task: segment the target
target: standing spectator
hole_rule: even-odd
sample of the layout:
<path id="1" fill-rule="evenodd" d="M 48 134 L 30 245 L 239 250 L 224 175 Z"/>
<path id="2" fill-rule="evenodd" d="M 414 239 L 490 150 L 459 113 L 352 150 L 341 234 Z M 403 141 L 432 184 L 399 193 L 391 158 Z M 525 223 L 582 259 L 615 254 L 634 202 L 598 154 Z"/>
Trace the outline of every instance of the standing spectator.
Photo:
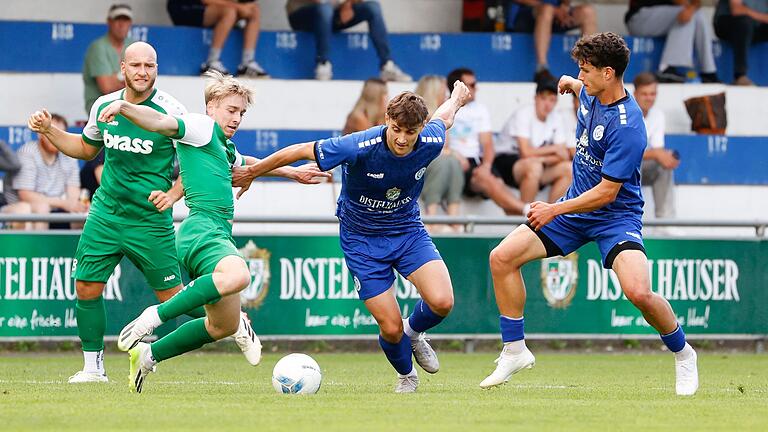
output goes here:
<path id="1" fill-rule="evenodd" d="M 232 0 L 168 0 L 167 9 L 174 25 L 207 28 L 213 28 L 213 35 L 207 59 L 201 66 L 201 75 L 209 70 L 216 70 L 226 75 L 230 73 L 221 62 L 220 57 L 225 43 L 230 32 L 239 20 L 245 20 L 246 24 L 243 30 L 243 48 L 240 65 L 237 70 L 237 75 L 253 78 L 269 78 L 268 74 L 255 60 L 255 54 L 260 28 L 260 6 L 255 0 L 242 1 Z"/>
<path id="2" fill-rule="evenodd" d="M 533 34 L 536 60 L 536 71 L 533 79 L 537 82 L 543 79 L 556 79 L 549 71 L 547 56 L 550 45 L 552 33 L 562 33 L 579 27 L 583 36 L 597 32 L 597 19 L 595 10 L 591 5 L 585 4 L 572 7 L 569 0 L 514 0 L 508 4 L 507 19 L 507 30 L 512 32 Z"/>
<path id="3" fill-rule="evenodd" d="M 424 215 L 436 215 L 439 206 L 443 206 L 446 214 L 450 216 L 458 216 L 460 211 L 461 195 L 465 185 L 464 174 L 459 157 L 446 142 L 440 155 L 429 164 L 424 175 L 425 181 L 422 193 L 422 199 L 424 203 Z M 448 98 L 445 79 L 436 75 L 427 75 L 420 79 L 414 92 L 423 97 L 429 113 L 428 118 L 430 118 L 436 109 Z M 441 225 L 426 226 L 430 232 L 449 231 L 460 232 L 462 225 L 445 226 Z"/>
<path id="4" fill-rule="evenodd" d="M 713 39 L 709 24 L 700 8 L 700 0 L 630 0 L 629 9 L 625 16 L 625 22 L 631 35 L 645 37 L 659 37 L 667 35 L 660 63 L 658 78 L 660 82 L 681 83 L 686 80 L 682 68 L 694 68 L 693 53 L 695 48 L 699 64 L 700 76 L 702 83 L 716 83 L 720 82 L 717 76 L 713 50 Z"/>
<path id="5" fill-rule="evenodd" d="M 83 69 L 84 95 L 86 113 L 90 113 L 91 107 L 98 97 L 111 93 L 124 87 L 124 78 L 121 72 L 120 65 L 124 49 L 134 41 L 128 36 L 131 28 L 133 15 L 131 6 L 123 4 L 115 4 L 110 7 L 107 17 L 108 30 L 105 35 L 91 42 L 86 52 Z"/>
<path id="6" fill-rule="evenodd" d="M 751 86 L 755 85 L 748 76 L 748 52 L 751 44 L 768 41 L 768 0 L 718 0 L 714 17 L 714 26 L 716 35 L 722 40 L 731 44 L 734 54 L 734 85 Z"/>
<path id="7" fill-rule="evenodd" d="M 449 137 L 449 144 L 452 151 L 459 157 L 465 177 L 464 194 L 471 197 L 476 196 L 482 196 L 490 198 L 508 214 L 522 215 L 527 213 L 527 205 L 514 196 L 499 177 L 499 173 L 492 168 L 495 155 L 490 120 L 490 115 L 486 107 L 475 101 L 477 89 L 477 80 L 473 71 L 466 68 L 460 68 L 450 72 L 447 78 L 448 89 L 452 92 L 454 83 L 458 80 L 464 83 L 470 90 L 471 94 L 466 105 L 457 113 Z"/>
<path id="8" fill-rule="evenodd" d="M 333 72 L 329 56 L 331 34 L 356 25 L 364 21 L 368 23 L 371 39 L 376 50 L 380 61 L 380 76 L 383 81 L 412 81 L 411 76 L 405 73 L 392 61 L 389 47 L 387 30 L 378 1 L 365 0 L 288 0 L 286 6 L 289 21 L 292 28 L 297 31 L 306 31 L 314 33 L 316 41 L 316 59 L 315 78 L 319 80 L 332 80 Z"/>
<path id="9" fill-rule="evenodd" d="M 44 136 L 40 135 L 37 142 L 31 141 L 20 147 L 17 153 L 20 164 L 20 170 L 5 184 L 11 187 L 4 190 L 5 198 L 9 204 L 23 203 L 27 205 L 25 213 L 47 214 L 52 213 L 83 213 L 88 208 L 79 201 L 80 185 L 78 163 L 73 159 L 60 153 L 56 147 Z M 67 122 L 63 117 L 57 114 L 52 114 L 52 124 L 63 130 L 67 130 Z M 49 228 L 69 228 L 69 223 L 59 224 L 51 223 Z M 48 223 L 35 223 L 35 229 L 48 229 Z"/>
<path id="10" fill-rule="evenodd" d="M 374 126 L 384 124 L 387 103 L 389 99 L 388 94 L 387 85 L 385 81 L 375 78 L 371 78 L 365 81 L 361 94 L 347 118 L 342 134 L 345 135 L 355 132 L 366 130 Z"/>
<path id="11" fill-rule="evenodd" d="M 543 80 L 537 85 L 534 104 L 522 107 L 512 114 L 503 127 L 499 138 L 496 142 L 496 156 L 494 160 L 494 167 L 507 185 L 519 188 L 522 201 L 533 202 L 541 187 L 551 185 L 548 202 L 552 203 L 564 195 L 572 180 L 570 153 L 566 146 L 566 138 L 563 119 L 554 109 L 557 104 L 558 96 L 557 82 L 553 80 Z"/>
<path id="12" fill-rule="evenodd" d="M 676 153 L 665 148 L 665 119 L 663 113 L 653 106 L 657 96 L 657 80 L 653 74 L 645 72 L 637 75 L 634 80 L 634 96 L 642 112 L 648 136 L 648 147 L 644 153 L 641 169 L 641 183 L 645 186 L 651 184 L 654 196 L 655 214 L 656 218 L 672 218 L 676 217 L 675 204 L 675 188 L 673 171 L 680 165 Z"/>

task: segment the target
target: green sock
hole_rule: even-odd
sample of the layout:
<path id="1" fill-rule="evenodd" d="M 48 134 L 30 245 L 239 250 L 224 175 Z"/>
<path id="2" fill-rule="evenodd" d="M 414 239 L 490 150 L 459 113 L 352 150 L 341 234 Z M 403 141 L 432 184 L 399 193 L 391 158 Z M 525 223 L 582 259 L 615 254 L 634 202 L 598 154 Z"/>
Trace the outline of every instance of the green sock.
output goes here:
<path id="1" fill-rule="evenodd" d="M 198 307 L 184 313 L 186 315 L 192 318 L 201 318 L 206 317 L 206 312 L 204 307 L 200 306 Z"/>
<path id="2" fill-rule="evenodd" d="M 102 351 L 104 348 L 104 336 L 106 328 L 106 310 L 103 297 L 99 296 L 98 298 L 89 300 L 77 299 L 75 307 L 78 332 L 78 335 L 81 341 L 83 351 Z"/>
<path id="3" fill-rule="evenodd" d="M 222 297 L 213 283 L 212 273 L 199 277 L 191 282 L 171 298 L 158 306 L 158 315 L 163 322 L 170 320 L 204 305 L 214 303 Z"/>
<path id="4" fill-rule="evenodd" d="M 206 344 L 215 341 L 206 330 L 205 325 L 205 318 L 199 318 L 187 322 L 166 336 L 151 344 L 152 356 L 157 362 L 162 361 L 185 353 L 199 348 Z"/>

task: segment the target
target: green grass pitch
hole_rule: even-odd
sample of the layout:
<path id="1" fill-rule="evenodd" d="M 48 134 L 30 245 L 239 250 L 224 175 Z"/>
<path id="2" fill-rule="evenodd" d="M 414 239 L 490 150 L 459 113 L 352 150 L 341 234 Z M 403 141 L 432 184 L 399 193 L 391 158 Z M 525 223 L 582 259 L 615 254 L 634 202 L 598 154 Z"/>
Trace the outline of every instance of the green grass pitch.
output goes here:
<path id="1" fill-rule="evenodd" d="M 687 398 L 675 397 L 673 360 L 670 354 L 538 354 L 536 368 L 516 375 L 505 387 L 482 391 L 477 385 L 493 368 L 494 354 L 441 353 L 442 370 L 433 376 L 420 371 L 421 385 L 416 395 L 394 395 L 394 373 L 382 354 L 366 353 L 313 354 L 323 370 L 323 384 L 317 396 L 278 395 L 271 386 L 271 369 L 282 354 L 267 354 L 259 367 L 251 368 L 239 354 L 205 353 L 188 355 L 165 362 L 146 380 L 143 394 L 130 394 L 127 385 L 127 355 L 108 352 L 106 362 L 110 384 L 67 385 L 65 379 L 82 365 L 80 354 L 0 354 L 0 430 L 153 431 L 183 430 L 228 431 L 376 431 L 380 430 L 457 431 L 503 430 L 510 431 L 562 431 L 640 430 L 645 431 L 768 430 L 768 355 L 703 353 L 699 359 L 701 386 L 698 395 Z"/>

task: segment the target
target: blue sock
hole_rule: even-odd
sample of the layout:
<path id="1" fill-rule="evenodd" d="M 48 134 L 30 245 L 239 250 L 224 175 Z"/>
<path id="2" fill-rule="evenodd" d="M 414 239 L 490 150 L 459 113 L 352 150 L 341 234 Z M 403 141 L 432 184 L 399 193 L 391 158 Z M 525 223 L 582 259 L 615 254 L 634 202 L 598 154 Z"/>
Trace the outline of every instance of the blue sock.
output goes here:
<path id="1" fill-rule="evenodd" d="M 524 339 L 524 318 L 514 319 L 500 314 L 500 326 L 502 337 L 504 343 L 516 341 Z"/>
<path id="2" fill-rule="evenodd" d="M 662 340 L 669 350 L 674 353 L 681 351 L 684 347 L 686 343 L 686 339 L 685 334 L 681 326 L 678 325 L 677 329 L 671 333 L 664 335 L 660 335 Z"/>
<path id="3" fill-rule="evenodd" d="M 391 343 L 385 340 L 379 334 L 379 343 L 387 358 L 398 373 L 402 375 L 407 375 L 413 370 L 412 351 L 409 337 L 404 334 L 399 343 Z"/>
<path id="4" fill-rule="evenodd" d="M 408 319 L 409 324 L 412 330 L 420 333 L 432 328 L 439 324 L 445 317 L 438 315 L 430 309 L 428 305 L 422 300 L 420 300 L 415 304 L 413 312 Z"/>

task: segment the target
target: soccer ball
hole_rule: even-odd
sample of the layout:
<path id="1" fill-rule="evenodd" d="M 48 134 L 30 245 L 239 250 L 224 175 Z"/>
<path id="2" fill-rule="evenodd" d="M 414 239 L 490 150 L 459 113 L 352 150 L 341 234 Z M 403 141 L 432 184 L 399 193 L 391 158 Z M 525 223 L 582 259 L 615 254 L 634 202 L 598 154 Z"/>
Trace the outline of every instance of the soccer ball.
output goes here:
<path id="1" fill-rule="evenodd" d="M 318 392 L 321 384 L 322 377 L 320 368 L 316 361 L 306 354 L 294 353 L 286 356 L 279 360 L 273 369 L 272 382 L 273 386 L 278 393 L 293 394 L 313 394 Z"/>

